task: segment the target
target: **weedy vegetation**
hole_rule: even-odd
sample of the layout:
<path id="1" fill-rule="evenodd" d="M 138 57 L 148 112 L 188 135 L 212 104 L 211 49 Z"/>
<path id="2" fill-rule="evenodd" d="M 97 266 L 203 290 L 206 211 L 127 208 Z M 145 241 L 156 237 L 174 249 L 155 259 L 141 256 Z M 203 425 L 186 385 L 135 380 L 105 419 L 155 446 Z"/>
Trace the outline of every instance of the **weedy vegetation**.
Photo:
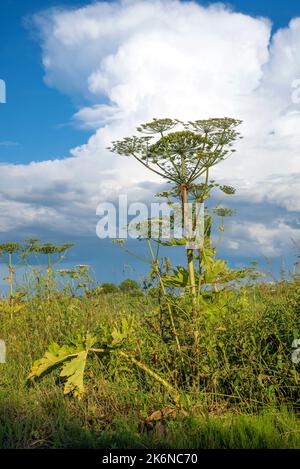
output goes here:
<path id="1" fill-rule="evenodd" d="M 138 226 L 140 237 L 147 245 L 148 253 L 143 259 L 150 272 L 142 285 L 128 278 L 118 286 L 110 283 L 94 284 L 87 266 L 77 266 L 73 269 L 58 269 L 57 265 L 72 245 L 41 244 L 38 240 L 28 240 L 23 244 L 7 243 L 0 246 L 0 253 L 8 268 L 9 297 L 2 299 L 0 307 L 1 335 L 7 345 L 7 363 L 0 367 L 0 446 L 4 448 L 68 447 L 227 448 L 295 448 L 300 446 L 299 408 L 299 365 L 291 360 L 293 340 L 300 338 L 300 275 L 292 271 L 288 279 L 268 283 L 254 267 L 233 270 L 216 253 L 225 228 L 224 218 L 233 215 L 232 210 L 220 204 L 212 206 L 212 194 L 218 192 L 224 201 L 235 192 L 235 188 L 210 180 L 210 169 L 234 153 L 234 144 L 240 137 L 237 129 L 241 121 L 229 118 L 185 122 L 169 119 L 156 119 L 139 127 L 139 135 L 112 142 L 111 150 L 120 155 L 134 158 L 148 169 L 158 174 L 170 184 L 170 190 L 157 195 L 172 207 L 182 211 L 183 234 L 181 238 L 164 239 L 163 233 L 164 219 L 146 220 Z M 18 285 L 14 276 L 14 266 L 21 262 L 30 266 L 31 257 L 46 258 L 46 268 L 36 267 L 27 275 L 23 285 Z M 186 251 L 186 265 L 174 265 L 161 253 L 165 246 Z M 198 220 L 196 211 L 187 209 L 190 202 L 204 205 L 203 236 L 200 243 L 195 237 Z M 127 251 L 124 240 L 115 240 L 116 244 Z M 193 230 L 185 230 L 189 216 Z M 174 224 L 174 217 L 171 213 L 169 221 Z"/>

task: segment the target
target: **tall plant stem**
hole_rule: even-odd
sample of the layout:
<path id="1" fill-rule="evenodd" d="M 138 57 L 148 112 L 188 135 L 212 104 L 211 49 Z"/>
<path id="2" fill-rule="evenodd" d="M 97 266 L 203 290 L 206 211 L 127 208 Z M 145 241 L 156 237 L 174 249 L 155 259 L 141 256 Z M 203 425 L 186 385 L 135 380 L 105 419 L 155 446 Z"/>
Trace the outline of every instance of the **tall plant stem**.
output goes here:
<path id="1" fill-rule="evenodd" d="M 125 358 L 130 361 L 156 380 L 157 381 L 166 388 L 173 397 L 174 402 L 178 405 L 180 402 L 180 394 L 173 387 L 173 386 L 168 383 L 165 379 L 160 376 L 154 371 L 138 360 L 134 357 L 119 349 L 118 354 L 119 354 Z"/>
<path id="2" fill-rule="evenodd" d="M 199 271 L 198 290 L 198 303 L 199 305 L 201 290 L 201 286 L 202 288 L 201 281 L 201 277 L 202 265 L 201 267 L 202 257 L 203 253 L 202 252 L 204 247 L 205 237 L 205 231 L 204 229 L 204 234 L 202 246 L 198 249 L 199 265 Z M 202 200 L 200 200 L 203 204 L 207 195 L 206 192 L 208 187 L 209 175 L 209 168 L 207 168 L 206 171 L 204 191 L 203 190 L 204 194 Z"/>
<path id="3" fill-rule="evenodd" d="M 167 381 L 163 378 L 157 373 L 146 365 L 138 360 L 133 356 L 125 351 L 118 349 L 111 349 L 113 350 L 106 349 L 102 349 L 92 348 L 88 350 L 95 353 L 114 353 L 119 355 L 123 357 L 127 360 L 134 364 L 141 369 L 147 374 L 152 377 L 167 389 L 168 391 L 173 397 L 174 402 L 178 405 L 180 404 L 180 395 L 178 391 Z"/>
<path id="4" fill-rule="evenodd" d="M 49 252 L 47 255 L 47 272 L 50 273 L 51 269 L 51 256 Z"/>
<path id="5" fill-rule="evenodd" d="M 195 274 L 194 261 L 194 254 L 193 249 L 187 249 L 187 260 L 189 276 L 190 285 L 192 301 L 194 313 L 196 312 L 197 297 L 196 288 Z M 183 185 L 181 189 L 183 209 L 183 222 L 185 234 L 187 233 L 189 224 L 188 196 L 188 191 L 186 185 Z"/>
<path id="6" fill-rule="evenodd" d="M 163 295 L 166 299 L 167 301 L 166 302 L 173 334 L 175 339 L 177 348 L 179 355 L 183 356 L 182 355 L 182 352 L 179 339 L 177 332 L 173 315 L 171 306 L 167 299 L 167 294 L 166 289 L 157 264 L 157 259 L 154 254 L 151 244 L 150 240 L 148 240 L 148 244 L 150 253 L 153 261 L 153 269 L 158 278 Z"/>
<path id="7" fill-rule="evenodd" d="M 49 253 L 47 253 L 47 263 L 46 280 L 46 284 L 48 292 L 48 299 L 50 296 L 50 291 L 51 273 L 51 254 Z"/>
<path id="8" fill-rule="evenodd" d="M 13 271 L 12 258 L 12 254 L 10 253 L 8 253 L 9 261 L 9 275 L 10 293 L 10 297 L 12 298 L 14 293 L 13 286 Z"/>

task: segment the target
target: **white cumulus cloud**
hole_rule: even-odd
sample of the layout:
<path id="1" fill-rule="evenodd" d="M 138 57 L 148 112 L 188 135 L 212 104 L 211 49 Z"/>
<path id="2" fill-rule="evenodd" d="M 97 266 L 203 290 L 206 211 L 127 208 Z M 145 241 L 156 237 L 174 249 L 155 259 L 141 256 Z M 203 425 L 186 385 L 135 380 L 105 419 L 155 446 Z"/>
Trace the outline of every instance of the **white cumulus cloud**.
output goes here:
<path id="1" fill-rule="evenodd" d="M 293 84 L 300 76 L 300 18 L 295 18 L 283 29 L 271 36 L 271 22 L 265 18 L 255 18 L 220 4 L 215 4 L 205 7 L 197 3 L 172 0 L 123 0 L 112 2 L 98 2 L 76 9 L 56 8 L 39 13 L 32 19 L 39 32 L 46 84 L 72 96 L 81 96 L 86 104 L 72 116 L 77 124 L 95 131 L 84 146 L 71 149 L 71 156 L 64 159 L 24 165 L 3 165 L 1 173 L 1 205 L 9 227 L 18 222 L 24 225 L 34 218 L 47 226 L 47 210 L 53 214 L 51 222 L 66 230 L 95 230 L 94 215 L 98 202 L 115 197 L 118 192 L 129 192 L 135 200 L 150 197 L 149 181 L 160 182 L 134 161 L 109 154 L 106 148 L 112 140 L 131 134 L 137 125 L 154 117 L 168 117 L 193 120 L 202 118 L 231 116 L 244 120 L 241 129 L 244 138 L 238 145 L 238 151 L 233 157 L 215 168 L 213 176 L 229 183 L 234 179 L 241 192 L 240 198 L 257 205 L 266 203 L 296 212 L 300 211 L 297 195 L 299 178 L 299 139 L 300 105 L 292 100 Z M 268 247 L 269 253 L 277 254 L 285 245 L 277 240 L 281 237 L 284 241 L 291 231 L 268 226 L 267 219 L 265 225 L 250 223 L 240 231 L 247 240 L 245 248 L 257 244 L 259 237 Z M 18 209 L 19 217 L 11 216 L 6 208 L 10 203 Z M 232 239 L 232 249 L 239 241 Z M 0 228 L 5 231 L 5 223 Z"/>

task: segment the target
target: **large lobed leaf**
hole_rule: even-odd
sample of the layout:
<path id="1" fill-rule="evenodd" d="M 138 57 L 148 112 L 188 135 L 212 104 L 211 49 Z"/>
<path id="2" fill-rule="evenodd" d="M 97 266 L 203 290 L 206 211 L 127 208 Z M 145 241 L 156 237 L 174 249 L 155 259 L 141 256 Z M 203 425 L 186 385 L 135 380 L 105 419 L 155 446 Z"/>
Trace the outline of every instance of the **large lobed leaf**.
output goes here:
<path id="1" fill-rule="evenodd" d="M 80 399 L 84 393 L 84 384 L 83 380 L 85 367 L 88 353 L 88 349 L 83 351 L 79 352 L 77 356 L 71 360 L 66 362 L 63 367 L 61 371 L 60 376 L 66 378 L 64 389 L 64 394 L 72 393 L 76 397 Z"/>
<path id="2" fill-rule="evenodd" d="M 64 394 L 74 394 L 76 397 L 81 398 L 84 392 L 84 385 L 83 380 L 85 367 L 88 354 L 91 348 L 96 343 L 96 338 L 92 337 L 88 337 L 85 339 L 80 339 L 76 341 L 70 346 L 65 345 L 60 347 L 57 343 L 52 343 L 42 358 L 34 362 L 30 373 L 27 380 L 33 381 L 39 378 L 44 374 L 50 371 L 55 367 L 64 364 L 60 373 L 61 377 L 65 378 Z"/>
<path id="3" fill-rule="evenodd" d="M 77 354 L 75 347 L 70 347 L 66 345 L 61 347 L 56 343 L 52 343 L 47 350 L 42 358 L 35 361 L 33 365 L 30 373 L 27 379 L 33 380 L 40 377 L 45 373 L 49 371 L 54 367 L 60 364 L 69 358 L 76 356 Z"/>

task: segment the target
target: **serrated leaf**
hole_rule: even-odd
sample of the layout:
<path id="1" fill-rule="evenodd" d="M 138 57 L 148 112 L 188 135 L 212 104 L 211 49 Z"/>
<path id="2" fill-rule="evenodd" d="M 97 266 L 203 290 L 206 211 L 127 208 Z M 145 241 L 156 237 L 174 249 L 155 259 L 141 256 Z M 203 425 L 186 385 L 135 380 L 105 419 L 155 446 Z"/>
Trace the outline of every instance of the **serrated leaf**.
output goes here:
<path id="1" fill-rule="evenodd" d="M 97 341 L 97 338 L 93 336 L 91 336 L 88 334 L 85 340 L 84 345 L 86 350 L 87 350 L 93 347 Z"/>
<path id="2" fill-rule="evenodd" d="M 64 388 L 64 394 L 68 394 L 73 393 L 75 397 L 80 399 L 84 393 L 84 384 L 83 380 L 85 367 L 88 353 L 88 349 L 83 351 L 79 352 L 77 356 L 71 360 L 66 362 L 63 367 L 60 374 L 61 377 L 67 378 Z"/>
<path id="3" fill-rule="evenodd" d="M 189 276 L 188 271 L 184 268 L 180 266 L 177 267 L 173 269 L 174 274 L 170 276 L 166 276 L 164 279 L 164 283 L 169 286 L 171 287 L 178 288 L 183 288 L 187 286 L 189 282 Z"/>
<path id="4" fill-rule="evenodd" d="M 71 348 L 65 345 L 61 347 L 56 343 L 52 343 L 44 355 L 41 359 L 35 361 L 33 365 L 30 373 L 28 377 L 29 380 L 33 380 L 35 378 L 39 378 L 43 374 L 64 361 L 73 356 L 76 355 L 76 351 L 74 352 L 74 348 Z"/>
<path id="5" fill-rule="evenodd" d="M 116 327 L 113 328 L 111 333 L 112 339 L 112 340 L 111 344 L 114 346 L 121 344 L 128 336 L 129 332 L 129 325 L 126 319 L 124 318 L 122 321 L 121 328 L 119 329 Z"/>
<path id="6" fill-rule="evenodd" d="M 96 342 L 96 338 L 88 335 L 86 338 L 77 338 L 71 346 L 64 345 L 60 347 L 57 343 L 51 344 L 43 357 L 35 362 L 28 377 L 28 380 L 32 381 L 37 378 L 39 378 L 45 373 L 66 362 L 63 366 L 61 371 L 60 376 L 66 378 L 66 381 L 64 389 L 65 394 L 73 393 L 76 397 L 81 398 L 84 391 L 83 377 L 87 356 L 89 351 Z"/>

